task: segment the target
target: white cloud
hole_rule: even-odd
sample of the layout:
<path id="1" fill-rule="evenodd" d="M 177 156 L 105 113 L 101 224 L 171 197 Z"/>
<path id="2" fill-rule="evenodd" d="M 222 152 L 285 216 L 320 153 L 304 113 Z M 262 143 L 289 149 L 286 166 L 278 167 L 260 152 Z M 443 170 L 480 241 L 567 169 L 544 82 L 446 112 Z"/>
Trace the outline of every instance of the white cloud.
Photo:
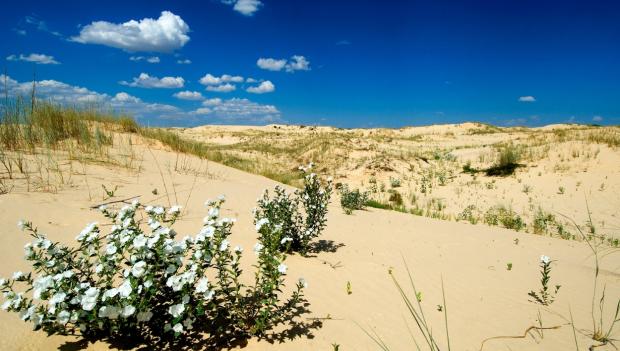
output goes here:
<path id="1" fill-rule="evenodd" d="M 160 63 L 160 58 L 156 56 L 149 57 L 139 56 L 131 56 L 129 59 L 129 60 L 134 61 L 145 61 L 151 63 Z"/>
<path id="2" fill-rule="evenodd" d="M 134 20 L 119 24 L 102 21 L 96 21 L 82 28 L 79 35 L 71 38 L 74 41 L 85 44 L 99 44 L 121 49 L 132 52 L 140 51 L 153 52 L 171 52 L 184 46 L 191 39 L 187 34 L 190 30 L 188 25 L 184 22 L 182 18 L 168 11 L 163 11 L 158 19 L 145 18 L 138 21 Z"/>
<path id="3" fill-rule="evenodd" d="M 246 92 L 258 94 L 269 93 L 275 91 L 275 85 L 270 81 L 262 81 L 258 86 L 252 87 L 247 88 Z"/>
<path id="4" fill-rule="evenodd" d="M 259 7 L 262 6 L 262 2 L 258 0 L 238 0 L 235 4 L 233 8 L 236 11 L 246 16 L 252 16 L 257 10 L 258 12 Z"/>
<path id="5" fill-rule="evenodd" d="M 181 60 L 177 60 L 177 64 L 191 64 L 192 62 L 191 60 L 187 59 L 183 59 Z"/>
<path id="6" fill-rule="evenodd" d="M 533 96 L 522 96 L 517 100 L 520 102 L 535 102 L 536 100 L 537 99 Z"/>
<path id="7" fill-rule="evenodd" d="M 247 78 L 246 81 L 246 83 L 254 83 L 258 82 L 256 79 L 252 78 Z"/>
<path id="8" fill-rule="evenodd" d="M 292 58 L 286 66 L 286 71 L 289 72 L 293 72 L 299 70 L 307 71 L 310 70 L 310 62 L 303 56 L 298 55 L 294 55 Z"/>
<path id="9" fill-rule="evenodd" d="M 198 115 L 202 115 L 211 114 L 213 111 L 211 109 L 204 107 L 202 107 L 197 109 L 189 112 L 191 113 L 189 114 Z"/>
<path id="10" fill-rule="evenodd" d="M 132 82 L 121 81 L 120 84 L 129 86 L 133 87 L 152 88 L 183 88 L 185 80 L 181 77 L 165 77 L 161 78 L 153 77 L 145 73 L 141 73 L 138 77 L 134 77 Z"/>
<path id="11" fill-rule="evenodd" d="M 592 119 L 592 121 L 597 122 L 601 122 L 603 121 L 603 117 L 601 116 L 597 116 L 599 115 L 595 116 Z"/>
<path id="12" fill-rule="evenodd" d="M 202 102 L 202 107 L 192 111 L 185 111 L 173 105 L 146 102 L 125 92 L 119 92 L 113 96 L 53 80 L 37 81 L 36 86 L 37 96 L 41 99 L 47 99 L 72 106 L 81 103 L 95 105 L 102 108 L 111 108 L 115 111 L 129 114 L 146 123 L 169 123 L 173 120 L 175 125 L 198 125 L 208 123 L 260 124 L 277 122 L 281 121 L 279 109 L 272 105 L 264 105 L 245 99 L 234 98 L 226 100 L 216 98 L 208 99 Z M 32 86 L 32 82 L 19 82 L 7 76 L 0 75 L 0 96 L 4 95 L 5 80 L 10 96 L 29 96 Z M 202 118 L 208 116 L 208 121 Z"/>
<path id="13" fill-rule="evenodd" d="M 304 56 L 298 55 L 293 55 L 290 60 L 283 59 L 265 58 L 259 58 L 257 61 L 257 66 L 262 69 L 273 71 L 280 71 L 283 69 L 290 73 L 301 70 L 306 71 L 310 70 L 310 63 Z"/>
<path id="14" fill-rule="evenodd" d="M 206 88 L 207 91 L 216 92 L 221 92 L 225 93 L 230 92 L 236 90 L 236 86 L 232 84 L 228 83 L 224 84 L 218 85 L 208 85 Z"/>
<path id="15" fill-rule="evenodd" d="M 264 4 L 259 0 L 221 0 L 221 2 L 227 5 L 233 5 L 233 10 L 234 10 L 246 16 L 251 16 Z"/>
<path id="16" fill-rule="evenodd" d="M 199 101 L 204 99 L 203 95 L 199 92 L 195 91 L 182 91 L 174 94 L 172 95 L 175 97 L 179 99 L 186 100 L 190 100 Z"/>
<path id="17" fill-rule="evenodd" d="M 214 114 L 218 117 L 226 120 L 229 122 L 237 122 L 241 121 L 246 122 L 257 122 L 266 123 L 279 120 L 280 113 L 276 107 L 272 105 L 262 105 L 251 101 L 247 99 L 233 98 L 223 102 L 212 109 Z"/>
<path id="18" fill-rule="evenodd" d="M 287 61 L 286 59 L 282 59 L 278 60 L 271 58 L 259 58 L 257 61 L 257 66 L 262 69 L 273 71 L 279 71 L 283 69 L 286 65 Z"/>
<path id="19" fill-rule="evenodd" d="M 60 64 L 60 62 L 56 61 L 53 56 L 50 56 L 43 54 L 32 53 L 27 56 L 20 54 L 19 56 L 11 55 L 5 58 L 9 61 L 23 61 L 32 62 L 38 64 Z"/>
<path id="20" fill-rule="evenodd" d="M 244 78 L 240 76 L 233 76 L 226 74 L 223 75 L 219 77 L 213 75 L 208 73 L 209 74 L 207 74 L 201 78 L 199 82 L 204 85 L 219 85 L 225 83 L 242 83 L 244 80 Z"/>
<path id="21" fill-rule="evenodd" d="M 204 106 L 214 106 L 219 105 L 222 103 L 222 99 L 218 98 L 211 98 L 203 101 L 202 104 Z"/>
<path id="22" fill-rule="evenodd" d="M 112 99 L 113 102 L 126 103 L 124 102 L 137 103 L 142 102 L 139 98 L 132 96 L 127 93 L 123 92 L 118 92 Z"/>

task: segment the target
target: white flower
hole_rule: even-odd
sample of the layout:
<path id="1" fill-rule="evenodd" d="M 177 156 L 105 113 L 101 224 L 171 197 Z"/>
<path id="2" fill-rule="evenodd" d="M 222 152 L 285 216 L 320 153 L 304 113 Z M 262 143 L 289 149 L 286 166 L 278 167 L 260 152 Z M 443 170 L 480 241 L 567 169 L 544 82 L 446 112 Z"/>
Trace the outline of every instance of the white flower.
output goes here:
<path id="1" fill-rule="evenodd" d="M 111 288 L 103 293 L 102 297 L 102 301 L 106 301 L 109 298 L 115 297 L 118 293 L 118 289 L 116 288 Z"/>
<path id="2" fill-rule="evenodd" d="M 176 304 L 169 307 L 168 312 L 174 317 L 172 318 L 176 318 L 178 317 L 184 312 L 185 308 L 183 303 L 179 303 L 181 304 Z"/>
<path id="3" fill-rule="evenodd" d="M 18 228 L 23 231 L 24 230 L 26 229 L 27 222 L 23 220 L 19 220 L 17 223 Z"/>
<path id="4" fill-rule="evenodd" d="M 203 293 L 208 291 L 209 286 L 208 279 L 205 277 L 201 277 L 196 284 L 196 292 L 199 293 Z"/>
<path id="5" fill-rule="evenodd" d="M 237 245 L 236 247 L 235 245 L 234 251 L 238 253 L 240 253 L 244 250 L 243 249 L 241 246 Z"/>
<path id="6" fill-rule="evenodd" d="M 545 264 L 549 264 L 550 260 L 550 257 L 549 257 L 545 255 L 541 255 L 540 259 L 541 263 Z"/>
<path id="7" fill-rule="evenodd" d="M 199 236 L 197 236 L 197 241 L 203 241 L 205 237 L 206 238 L 211 238 L 213 237 L 215 232 L 215 228 L 214 227 L 209 225 L 210 226 L 204 226 L 200 231 Z"/>
<path id="8" fill-rule="evenodd" d="M 22 272 L 20 271 L 16 271 L 18 272 L 14 272 L 12 278 L 14 280 L 18 280 L 24 276 Z"/>
<path id="9" fill-rule="evenodd" d="M 176 333 L 181 333 L 183 330 L 183 325 L 179 323 L 175 324 L 172 328 Z"/>
<path id="10" fill-rule="evenodd" d="M 268 218 L 262 218 L 257 221 L 256 224 L 255 228 L 257 232 L 259 232 L 263 225 L 270 223 Z"/>
<path id="11" fill-rule="evenodd" d="M 224 202 L 225 200 L 225 195 L 222 194 L 218 196 L 218 199 L 220 202 Z"/>
<path id="12" fill-rule="evenodd" d="M 143 247 L 147 244 L 147 238 L 143 235 L 141 234 L 134 238 L 133 243 L 134 248 L 139 249 Z"/>
<path id="13" fill-rule="evenodd" d="M 98 316 L 101 318 L 106 318 L 106 317 L 112 320 L 113 320 L 117 319 L 120 313 L 120 309 L 118 307 L 114 306 L 103 306 L 99 309 Z"/>
<path id="14" fill-rule="evenodd" d="M 289 237 L 284 237 L 286 238 L 281 239 L 280 244 L 283 245 L 287 242 L 292 242 L 293 240 L 293 239 Z"/>
<path id="15" fill-rule="evenodd" d="M 303 288 L 307 288 L 308 286 L 308 285 L 307 281 L 303 278 L 299 278 L 299 282 Z"/>
<path id="16" fill-rule="evenodd" d="M 208 216 L 212 218 L 220 216 L 219 215 L 219 209 L 215 207 L 211 207 L 208 212 Z"/>
<path id="17" fill-rule="evenodd" d="M 258 254 L 264 247 L 261 243 L 257 243 L 254 245 L 254 249 L 253 249 L 256 254 Z"/>
<path id="18" fill-rule="evenodd" d="M 58 315 L 58 319 L 56 320 L 62 324 L 66 324 L 68 323 L 71 316 L 70 312 L 63 310 Z"/>
<path id="19" fill-rule="evenodd" d="M 97 298 L 99 294 L 99 289 L 92 287 L 85 291 L 83 297 L 82 295 L 81 304 L 82 308 L 86 311 L 90 311 L 93 309 L 97 302 Z"/>
<path id="20" fill-rule="evenodd" d="M 160 206 L 153 208 L 153 212 L 157 215 L 161 215 L 164 214 L 164 208 Z"/>
<path id="21" fill-rule="evenodd" d="M 224 251 L 228 248 L 229 244 L 229 241 L 225 239 L 225 240 L 222 241 L 219 248 L 220 251 Z"/>
<path id="22" fill-rule="evenodd" d="M 118 291 L 121 297 L 126 298 L 127 298 L 131 295 L 132 289 L 131 284 L 129 280 L 125 280 L 123 284 L 118 288 Z"/>
<path id="23" fill-rule="evenodd" d="M 96 227 L 98 224 L 97 222 L 92 222 L 87 225 L 80 233 L 76 238 L 76 240 L 81 241 L 85 239 L 88 241 L 92 241 L 97 234 L 97 233 L 93 233 L 94 232 Z M 91 233 L 95 234 L 94 235 L 90 235 Z"/>
<path id="24" fill-rule="evenodd" d="M 178 205 L 174 205 L 169 209 L 168 214 L 170 214 L 171 215 L 180 213 L 180 211 L 182 207 Z"/>
<path id="25" fill-rule="evenodd" d="M 66 295 L 67 294 L 63 292 L 59 292 L 55 294 L 54 294 L 49 301 L 49 304 L 54 305 L 65 301 Z"/>
<path id="26" fill-rule="evenodd" d="M 145 273 L 146 269 L 146 262 L 144 261 L 140 261 L 135 264 L 134 265 L 131 270 L 132 275 L 137 278 L 141 277 Z"/>
<path id="27" fill-rule="evenodd" d="M 107 245 L 106 250 L 106 254 L 109 255 L 113 255 L 117 252 L 117 248 L 114 243 L 111 243 Z"/>
<path id="28" fill-rule="evenodd" d="M 287 270 L 287 266 L 285 264 L 281 263 L 278 267 L 278 272 L 282 273 L 280 274 L 285 274 Z"/>
<path id="29" fill-rule="evenodd" d="M 152 318 L 153 314 L 151 311 L 142 311 L 144 312 L 139 312 L 136 317 L 138 322 L 147 322 Z"/>
<path id="30" fill-rule="evenodd" d="M 42 276 L 34 280 L 33 285 L 33 295 L 34 299 L 39 299 L 41 295 L 42 294 L 46 292 L 53 284 L 53 280 L 52 276 Z"/>
<path id="31" fill-rule="evenodd" d="M 126 318 L 134 314 L 134 313 L 136 309 L 135 307 L 131 305 L 127 305 L 122 309 L 121 314 L 124 318 Z"/>

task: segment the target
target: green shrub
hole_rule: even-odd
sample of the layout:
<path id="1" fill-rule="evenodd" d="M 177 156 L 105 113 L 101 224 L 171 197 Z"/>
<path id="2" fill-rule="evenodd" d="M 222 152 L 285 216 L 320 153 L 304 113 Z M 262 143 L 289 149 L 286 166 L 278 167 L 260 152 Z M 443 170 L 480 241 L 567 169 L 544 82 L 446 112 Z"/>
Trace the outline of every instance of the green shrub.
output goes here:
<path id="1" fill-rule="evenodd" d="M 520 216 L 513 210 L 509 208 L 502 206 L 496 206 L 491 208 L 485 213 L 484 218 L 486 224 L 493 225 L 500 225 L 500 224 L 506 228 L 511 229 L 518 231 L 524 228 L 525 224 Z"/>
<path id="2" fill-rule="evenodd" d="M 341 206 L 344 210 L 346 214 L 351 214 L 355 210 L 360 210 L 364 209 L 368 200 L 369 196 L 368 192 L 362 192 L 358 189 L 350 190 L 347 185 L 343 185 L 340 190 L 340 200 Z"/>

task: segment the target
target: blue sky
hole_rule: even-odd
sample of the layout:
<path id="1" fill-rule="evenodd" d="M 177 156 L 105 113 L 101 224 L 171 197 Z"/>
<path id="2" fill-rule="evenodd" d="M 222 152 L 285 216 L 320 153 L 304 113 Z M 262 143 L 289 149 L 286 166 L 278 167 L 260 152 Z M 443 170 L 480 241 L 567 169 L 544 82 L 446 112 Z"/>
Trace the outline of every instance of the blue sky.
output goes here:
<path id="1" fill-rule="evenodd" d="M 202 1 L 125 1 L 121 2 L 31 1 L 5 3 L 0 14 L 0 57 L 7 72 L 6 83 L 10 94 L 26 94 L 35 72 L 40 96 L 66 103 L 85 103 L 134 114 L 143 124 L 188 126 L 212 123 L 239 124 L 291 123 L 332 125 L 342 127 L 400 126 L 475 121 L 504 125 L 538 125 L 560 122 L 620 124 L 620 1 L 337 1 L 206 0 Z"/>

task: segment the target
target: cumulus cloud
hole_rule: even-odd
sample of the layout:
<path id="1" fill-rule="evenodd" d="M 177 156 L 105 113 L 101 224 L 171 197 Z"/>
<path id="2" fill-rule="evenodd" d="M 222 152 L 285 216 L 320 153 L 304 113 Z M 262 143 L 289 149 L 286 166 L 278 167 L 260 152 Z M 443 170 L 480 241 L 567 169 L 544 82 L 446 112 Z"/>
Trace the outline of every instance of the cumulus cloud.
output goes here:
<path id="1" fill-rule="evenodd" d="M 191 64 L 192 62 L 191 60 L 187 59 L 179 59 L 181 60 L 177 60 L 177 64 Z"/>
<path id="2" fill-rule="evenodd" d="M 263 58 L 259 58 L 257 61 L 257 66 L 262 69 L 273 71 L 280 71 L 284 69 L 290 73 L 301 70 L 306 71 L 310 70 L 310 63 L 304 56 L 298 55 L 293 55 L 290 60 L 285 59 Z"/>
<path id="3" fill-rule="evenodd" d="M 533 96 L 522 96 L 517 100 L 520 102 L 535 102 L 536 100 L 537 99 Z"/>
<path id="4" fill-rule="evenodd" d="M 279 120 L 280 116 L 279 110 L 274 105 L 262 105 L 251 101 L 247 99 L 235 98 L 223 101 L 212 108 L 213 113 L 217 116 L 230 122 L 233 122 L 242 120 L 245 122 L 263 122 L 265 123 Z"/>
<path id="5" fill-rule="evenodd" d="M 259 58 L 257 61 L 257 66 L 262 69 L 273 71 L 279 71 L 283 69 L 286 65 L 288 60 L 284 59 L 279 60 L 271 58 Z"/>
<path id="6" fill-rule="evenodd" d="M 160 58 L 156 56 L 149 57 L 139 56 L 131 56 L 129 59 L 132 61 L 145 61 L 149 63 L 160 63 Z"/>
<path id="7" fill-rule="evenodd" d="M 182 100 L 189 100 L 200 101 L 204 99 L 203 95 L 199 92 L 195 91 L 183 91 L 173 94 L 174 98 L 175 97 Z"/>
<path id="8" fill-rule="evenodd" d="M 236 86 L 232 84 L 228 83 L 224 84 L 218 85 L 208 85 L 206 88 L 207 91 L 216 92 L 220 92 L 225 93 L 230 92 L 236 90 Z"/>
<path id="9" fill-rule="evenodd" d="M 233 10 L 234 10 L 246 16 L 251 16 L 258 11 L 263 4 L 260 0 L 221 0 L 222 3 L 229 5 L 233 5 Z"/>
<path id="10" fill-rule="evenodd" d="M 23 61 L 32 62 L 38 64 L 60 64 L 60 62 L 56 61 L 53 56 L 50 56 L 43 54 L 32 53 L 26 56 L 21 53 L 19 56 L 11 55 L 5 58 L 9 61 Z"/>
<path id="11" fill-rule="evenodd" d="M 261 94 L 265 93 L 269 93 L 275 91 L 275 85 L 270 81 L 263 81 L 257 86 L 247 88 L 246 91 L 250 93 Z"/>
<path id="12" fill-rule="evenodd" d="M 298 55 L 294 55 L 291 60 L 290 59 L 286 66 L 286 71 L 288 72 L 292 72 L 300 70 L 306 71 L 310 70 L 310 62 L 303 56 Z"/>
<path id="13" fill-rule="evenodd" d="M 222 99 L 218 98 L 211 98 L 203 101 L 202 104 L 204 106 L 214 106 L 219 105 L 222 103 Z"/>
<path id="14" fill-rule="evenodd" d="M 78 35 L 71 38 L 74 41 L 85 44 L 99 44 L 121 49 L 131 52 L 143 51 L 150 52 L 171 52 L 184 46 L 191 38 L 186 34 L 191 30 L 182 18 L 168 11 L 163 11 L 158 19 L 149 18 L 145 18 L 138 21 L 132 20 L 119 24 L 102 21 L 96 21 L 83 27 Z"/>
<path id="15" fill-rule="evenodd" d="M 133 87 L 152 88 L 183 88 L 185 80 L 181 77 L 166 77 L 160 78 L 151 76 L 146 73 L 141 73 L 138 77 L 134 77 L 132 82 L 122 81 L 120 83 L 121 85 L 125 85 Z"/>
<path id="16" fill-rule="evenodd" d="M 39 98 L 46 99 L 69 105 L 73 105 L 81 103 L 90 104 L 94 103 L 98 106 L 129 114 L 145 122 L 153 124 L 196 125 L 211 123 L 260 124 L 277 122 L 281 121 L 279 111 L 275 106 L 259 104 L 246 99 L 233 98 L 226 100 L 215 98 L 204 100 L 201 107 L 192 111 L 186 111 L 172 105 L 148 102 L 142 100 L 125 92 L 119 92 L 112 96 L 62 82 L 52 80 L 36 81 L 36 93 Z M 9 96 L 29 96 L 32 86 L 32 82 L 19 82 L 7 76 L 0 75 L 0 95 L 5 95 L 5 81 Z"/>
<path id="17" fill-rule="evenodd" d="M 244 78 L 240 76 L 233 76 L 226 74 L 223 75 L 219 77 L 213 75 L 208 73 L 209 74 L 207 74 L 201 78 L 199 82 L 204 85 L 219 85 L 225 83 L 240 83 L 244 81 Z"/>
<path id="18" fill-rule="evenodd" d="M 212 113 L 212 110 L 206 107 L 202 107 L 195 110 L 191 111 L 190 110 L 190 114 L 197 115 L 204 115 Z"/>

